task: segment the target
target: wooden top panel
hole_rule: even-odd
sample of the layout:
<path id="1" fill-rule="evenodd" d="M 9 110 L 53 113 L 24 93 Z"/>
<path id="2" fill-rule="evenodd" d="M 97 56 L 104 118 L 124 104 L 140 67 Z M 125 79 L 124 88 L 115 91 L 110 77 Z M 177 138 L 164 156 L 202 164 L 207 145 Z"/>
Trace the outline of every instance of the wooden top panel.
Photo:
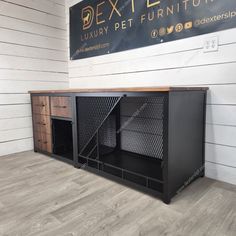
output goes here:
<path id="1" fill-rule="evenodd" d="M 67 93 L 94 93 L 113 92 L 161 92 L 180 91 L 194 91 L 205 90 L 203 91 L 210 89 L 207 87 L 171 87 L 165 86 L 167 87 L 140 87 L 120 88 L 101 88 L 81 89 L 77 88 L 73 89 L 57 90 L 43 90 L 33 91 L 29 91 L 29 93 L 34 94 L 48 94 Z"/>

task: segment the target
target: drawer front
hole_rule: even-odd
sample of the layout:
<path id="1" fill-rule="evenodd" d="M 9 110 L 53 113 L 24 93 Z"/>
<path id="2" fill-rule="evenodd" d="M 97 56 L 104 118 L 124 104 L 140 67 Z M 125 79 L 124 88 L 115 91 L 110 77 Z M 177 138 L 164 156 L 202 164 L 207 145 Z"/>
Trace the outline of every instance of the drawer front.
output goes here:
<path id="1" fill-rule="evenodd" d="M 33 112 L 34 114 L 49 115 L 50 115 L 50 114 L 49 97 L 47 96 L 33 96 L 32 98 L 32 102 Z"/>
<path id="2" fill-rule="evenodd" d="M 33 118 L 34 130 L 36 132 L 42 133 L 51 134 L 51 121 L 50 116 L 43 115 L 33 114 Z"/>
<path id="3" fill-rule="evenodd" d="M 71 102 L 71 98 L 69 97 L 51 97 L 51 115 L 53 116 L 69 118 L 72 118 Z"/>
<path id="4" fill-rule="evenodd" d="M 38 133 L 34 132 L 34 142 L 35 148 L 41 150 L 42 146 L 41 143 L 41 137 L 40 133 Z"/>
<path id="5" fill-rule="evenodd" d="M 35 148 L 37 148 L 39 150 L 44 151 L 50 153 L 52 153 L 52 144 L 51 135 L 48 134 L 35 132 L 34 134 L 35 144 Z"/>

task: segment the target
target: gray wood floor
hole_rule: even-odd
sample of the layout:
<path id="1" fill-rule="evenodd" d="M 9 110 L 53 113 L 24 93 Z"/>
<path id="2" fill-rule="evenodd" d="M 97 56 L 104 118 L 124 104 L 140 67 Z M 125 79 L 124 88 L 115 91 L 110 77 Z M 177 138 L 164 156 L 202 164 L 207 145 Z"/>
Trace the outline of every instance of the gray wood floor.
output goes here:
<path id="1" fill-rule="evenodd" d="M 161 200 L 153 198 L 144 194 L 82 170 L 78 170 L 66 164 L 37 153 L 29 152 L 0 157 L 0 236 L 7 236 L 17 235 L 21 236 L 32 235 L 49 236 L 112 235 L 132 236 L 141 235 L 191 236 L 212 235 L 216 236 L 231 235 L 236 236 L 236 186 L 214 181 L 206 178 L 200 179 L 195 182 L 173 199 L 171 205 L 164 205 Z"/>

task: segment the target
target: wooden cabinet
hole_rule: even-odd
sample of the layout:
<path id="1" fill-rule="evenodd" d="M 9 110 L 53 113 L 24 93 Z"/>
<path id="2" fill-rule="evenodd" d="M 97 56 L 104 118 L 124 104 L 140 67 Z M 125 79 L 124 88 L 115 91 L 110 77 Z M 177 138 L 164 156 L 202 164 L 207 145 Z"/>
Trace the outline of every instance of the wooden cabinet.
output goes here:
<path id="1" fill-rule="evenodd" d="M 70 118 L 72 117 L 71 102 L 71 98 L 69 97 L 51 97 L 51 114 L 52 116 L 61 117 Z"/>
<path id="2" fill-rule="evenodd" d="M 52 139 L 51 116 L 57 117 L 72 118 L 71 103 L 71 97 L 55 96 L 49 96 L 33 95 L 32 98 L 32 112 L 33 122 L 34 136 L 35 150 L 45 152 L 52 153 L 53 148 Z"/>
<path id="3" fill-rule="evenodd" d="M 34 137 L 35 149 L 40 151 L 44 151 L 50 153 L 52 152 L 52 145 L 51 128 L 50 107 L 49 96 L 32 96 L 32 113 L 33 121 Z"/>
<path id="4" fill-rule="evenodd" d="M 49 96 L 34 96 L 32 99 L 33 114 L 48 115 L 50 115 L 50 109 L 49 100 Z"/>

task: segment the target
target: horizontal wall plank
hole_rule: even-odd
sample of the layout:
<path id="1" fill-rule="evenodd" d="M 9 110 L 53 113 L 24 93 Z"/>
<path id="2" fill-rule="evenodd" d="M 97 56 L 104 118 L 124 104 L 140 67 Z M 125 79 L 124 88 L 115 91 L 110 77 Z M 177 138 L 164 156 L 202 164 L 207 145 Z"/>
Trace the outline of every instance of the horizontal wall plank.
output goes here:
<path id="1" fill-rule="evenodd" d="M 160 56 L 155 56 L 151 58 L 148 57 L 140 59 L 136 59 L 127 61 L 121 61 L 114 63 L 110 63 L 93 65 L 89 65 L 81 67 L 73 67 L 73 65 L 69 65 L 71 72 L 84 76 L 108 75 L 116 73 L 127 73 L 154 70 L 172 69 L 177 68 L 179 69 L 187 67 L 193 67 L 221 63 L 225 63 L 236 62 L 236 54 L 232 52 L 236 51 L 236 43 L 231 45 L 226 45 L 219 47 L 219 51 L 217 52 L 210 53 L 206 56 L 202 49 L 192 51 L 188 51 Z"/>
<path id="2" fill-rule="evenodd" d="M 206 157 L 206 161 L 211 162 L 217 164 L 225 165 L 229 166 L 234 167 L 236 168 L 236 157 L 235 152 L 236 154 L 236 148 L 219 145 L 212 144 L 206 143 L 206 153 L 205 151 Z"/>
<path id="3" fill-rule="evenodd" d="M 14 30 L 18 31 L 20 30 L 21 31 L 48 37 L 63 39 L 65 40 L 66 38 L 66 32 L 63 30 L 58 29 L 39 24 L 21 20 L 18 19 L 0 15 L 1 28 L 5 28 Z"/>
<path id="4" fill-rule="evenodd" d="M 17 140 L 10 142 L 0 143 L 0 156 L 7 155 L 14 153 L 26 151 L 34 149 L 33 148 L 33 140 L 32 138 L 28 138 L 28 139 Z"/>
<path id="5" fill-rule="evenodd" d="M 219 180 L 225 182 L 230 183 L 235 185 L 236 183 L 236 168 L 233 168 L 225 166 L 212 163 L 207 162 L 206 165 L 206 176 L 213 179 Z"/>
<path id="6" fill-rule="evenodd" d="M 236 127 L 230 126 L 212 125 L 207 124 L 206 127 L 206 142 L 210 143 L 236 147 Z"/>
<path id="7" fill-rule="evenodd" d="M 0 106 L 2 105 L 21 104 L 29 104 L 30 102 L 30 95 L 28 94 L 0 94 Z"/>
<path id="8" fill-rule="evenodd" d="M 235 83 L 235 84 L 221 85 L 211 85 L 210 92 L 208 95 L 208 103 L 211 104 L 222 104 L 235 105 L 236 103 L 236 78 L 234 80 L 230 81 Z M 223 67 L 221 73 L 218 74 L 218 77 L 220 77 L 224 79 L 225 83 L 227 83 L 227 76 L 229 75 L 226 70 L 228 69 L 226 66 L 224 69 Z M 230 68 L 231 72 L 230 71 L 231 74 L 236 73 L 236 63 L 234 68 Z M 232 78 L 233 80 L 233 75 L 232 74 Z"/>
<path id="9" fill-rule="evenodd" d="M 14 69 L 27 70 L 42 71 L 61 72 L 67 73 L 67 62 L 54 61 L 43 59 L 23 58 L 12 56 L 4 55 L 0 55 L 0 68 L 9 69 Z"/>
<path id="10" fill-rule="evenodd" d="M 0 55 L 9 55 L 21 57 L 25 57 L 39 59 L 57 60 L 60 61 L 66 61 L 67 53 L 63 51 L 60 51 L 45 49 L 31 47 L 6 43 L 1 43 L 0 41 Z"/>
<path id="11" fill-rule="evenodd" d="M 32 127 L 32 117 L 28 116 L 30 117 L 15 118 L 7 119 L 0 119 L 0 131 L 7 130 L 22 129 L 20 128 Z"/>
<path id="12" fill-rule="evenodd" d="M 67 88 L 68 84 L 67 82 L 60 82 L 62 83 L 56 82 L 58 83 L 53 82 L 49 82 L 33 81 L 27 81 L 27 83 L 24 82 L 26 81 L 13 81 L 5 80 L 7 81 L 1 80 L 0 81 L 0 93 L 26 93 L 31 90 L 48 90 L 53 89 L 51 90 L 58 89 L 63 89 Z"/>
<path id="13" fill-rule="evenodd" d="M 5 69 L 0 69 L 0 81 L 3 80 L 11 80 L 34 81 L 39 81 L 58 82 L 67 82 L 68 85 L 68 75 L 63 73 L 47 72 L 37 71 L 33 71 Z"/>
<path id="14" fill-rule="evenodd" d="M 53 2 L 60 5 L 65 6 L 65 0 L 47 0 Z"/>
<path id="15" fill-rule="evenodd" d="M 63 89 L 68 88 L 67 43 L 67 38 L 65 20 L 65 4 L 64 0 L 42 0 L 38 1 L 32 0 L 0 0 L 0 156 L 33 149 L 31 108 L 29 90 Z"/>
<path id="16" fill-rule="evenodd" d="M 57 28 L 61 29 L 66 30 L 65 20 L 64 18 L 60 18 L 43 12 L 37 11 L 33 11 L 32 9 L 23 7 L 13 4 L 1 1 L 0 2 L 0 14 L 3 15 L 27 21 L 49 26 L 53 28 Z"/>
<path id="17" fill-rule="evenodd" d="M 67 7 L 70 7 L 82 1 L 83 0 L 68 0 L 66 1 Z"/>
<path id="18" fill-rule="evenodd" d="M 23 139 L 28 138 L 32 138 L 33 134 L 32 133 L 32 127 L 25 127 L 27 128 L 18 129 L 8 130 L 4 130 L 0 131 L 0 143 L 7 142 L 9 141 Z"/>
<path id="19" fill-rule="evenodd" d="M 209 124 L 217 124 L 222 125 L 235 126 L 236 128 L 236 104 L 235 106 L 227 105 L 208 105 L 207 107 L 207 111 L 206 122 Z"/>
<path id="20" fill-rule="evenodd" d="M 65 12 L 64 7 L 54 3 L 50 1 L 44 0 L 37 1 L 33 0 L 8 0 L 5 2 L 11 3 L 25 7 L 30 8 L 33 10 L 40 11 L 57 16 L 64 17 L 65 17 Z"/>
<path id="21" fill-rule="evenodd" d="M 63 51 L 65 51 L 65 40 L 59 39 L 50 38 L 43 36 L 35 35 L 27 33 L 16 31 L 13 30 L 0 28 L 0 41 L 3 42 L 13 43 L 22 45 L 26 45 L 36 47 L 44 48 L 49 49 L 53 49 Z"/>
<path id="22" fill-rule="evenodd" d="M 23 105 L 14 105 L 4 106 L 0 106 L 0 119 L 18 118 L 21 117 L 27 117 L 31 116 L 31 105 L 29 104 L 25 104 Z"/>
<path id="23" fill-rule="evenodd" d="M 225 84 L 232 83 L 236 83 L 235 72 L 236 74 L 236 63 L 230 63 L 226 64 L 207 65 L 199 67 L 183 68 L 173 69 L 167 69 L 156 71 L 142 72 L 138 73 L 136 72 L 127 74 L 116 74 L 105 76 L 90 76 L 82 77 L 78 71 L 69 69 L 70 87 L 85 87 L 83 88 L 92 87 L 113 87 L 154 86 L 173 85 L 171 86 L 200 85 Z M 224 98 L 222 96 L 221 100 Z"/>

